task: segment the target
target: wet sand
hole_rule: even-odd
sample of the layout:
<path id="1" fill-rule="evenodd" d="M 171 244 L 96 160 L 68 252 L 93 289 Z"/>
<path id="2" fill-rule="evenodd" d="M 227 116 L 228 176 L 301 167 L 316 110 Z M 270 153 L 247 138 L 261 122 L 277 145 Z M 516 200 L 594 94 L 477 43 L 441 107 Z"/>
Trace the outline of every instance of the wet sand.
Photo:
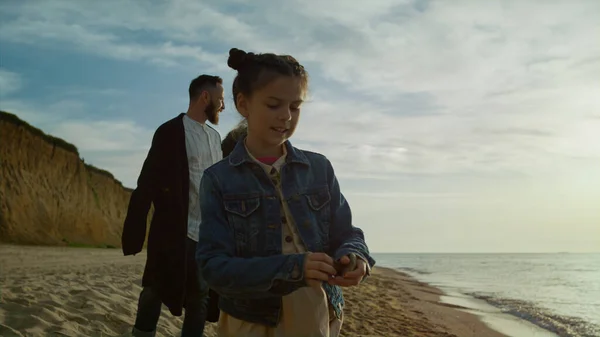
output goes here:
<path id="1" fill-rule="evenodd" d="M 0 336 L 128 336 L 135 316 L 145 258 L 143 253 L 133 257 L 124 257 L 119 249 L 99 249 L 0 245 Z M 505 335 L 491 329 L 475 315 L 464 310 L 461 306 L 440 302 L 441 290 L 420 282 L 405 274 L 389 269 L 376 267 L 368 280 L 357 288 L 345 289 L 346 306 L 342 336 L 466 336 L 478 336 L 500 337 Z M 165 307 L 159 323 L 157 336 L 177 336 L 182 323 L 181 317 L 172 317 Z M 205 335 L 215 336 L 214 324 L 208 323 Z"/>

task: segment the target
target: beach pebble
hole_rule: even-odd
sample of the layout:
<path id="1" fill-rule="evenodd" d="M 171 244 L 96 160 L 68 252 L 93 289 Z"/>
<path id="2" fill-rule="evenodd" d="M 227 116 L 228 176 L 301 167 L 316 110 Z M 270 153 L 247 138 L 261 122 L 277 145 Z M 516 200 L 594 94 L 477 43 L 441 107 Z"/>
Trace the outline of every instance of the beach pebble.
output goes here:
<path id="1" fill-rule="evenodd" d="M 353 271 L 356 267 L 356 256 L 354 253 L 347 254 L 350 260 L 350 261 L 347 265 L 342 264 L 338 259 L 334 263 L 334 268 L 335 268 L 337 272 L 337 276 L 342 276 L 347 272 Z"/>

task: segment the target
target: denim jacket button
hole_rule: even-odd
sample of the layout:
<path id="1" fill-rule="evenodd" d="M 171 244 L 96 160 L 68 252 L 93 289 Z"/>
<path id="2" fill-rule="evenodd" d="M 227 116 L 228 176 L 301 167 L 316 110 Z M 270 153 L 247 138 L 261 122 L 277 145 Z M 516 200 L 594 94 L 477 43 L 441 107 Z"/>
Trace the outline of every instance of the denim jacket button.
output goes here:
<path id="1" fill-rule="evenodd" d="M 289 243 L 293 241 L 293 238 L 289 235 L 285 237 L 285 241 Z"/>

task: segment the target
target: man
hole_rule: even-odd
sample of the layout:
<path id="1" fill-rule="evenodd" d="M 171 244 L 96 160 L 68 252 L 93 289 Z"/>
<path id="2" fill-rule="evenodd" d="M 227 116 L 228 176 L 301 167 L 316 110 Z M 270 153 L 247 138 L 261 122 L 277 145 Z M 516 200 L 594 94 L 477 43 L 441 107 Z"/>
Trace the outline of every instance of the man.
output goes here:
<path id="1" fill-rule="evenodd" d="M 181 337 L 202 336 L 207 315 L 208 289 L 197 270 L 195 259 L 195 251 L 201 219 L 199 203 L 199 186 L 204 169 L 222 159 L 221 142 L 219 133 L 205 122 L 218 124 L 219 114 L 224 108 L 222 79 L 216 76 L 202 75 L 191 81 L 189 88 L 189 106 L 187 111 L 161 125 L 155 132 L 150 149 L 139 176 L 136 189 L 132 192 L 122 235 L 123 255 L 135 255 L 141 251 L 145 240 L 147 219 L 151 203 L 155 206 L 148 238 L 147 259 L 142 282 L 143 289 L 140 295 L 136 320 L 132 333 L 136 336 L 154 336 L 161 311 L 161 303 L 166 305 L 173 315 L 181 316 L 184 307 L 185 314 Z"/>

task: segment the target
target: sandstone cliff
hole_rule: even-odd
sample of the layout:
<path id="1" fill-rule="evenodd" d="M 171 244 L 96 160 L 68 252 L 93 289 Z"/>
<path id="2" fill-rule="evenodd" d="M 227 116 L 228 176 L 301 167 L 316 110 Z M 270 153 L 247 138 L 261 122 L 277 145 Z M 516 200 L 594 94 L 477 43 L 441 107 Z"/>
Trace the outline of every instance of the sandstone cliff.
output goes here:
<path id="1" fill-rule="evenodd" d="M 77 148 L 61 139 L 50 136 L 21 120 L 15 115 L 0 111 L 0 241 L 12 243 L 55 245 L 74 245 L 116 247 L 120 247 L 120 238 L 131 191 L 125 187 L 108 172 L 84 163 L 80 158 Z"/>

